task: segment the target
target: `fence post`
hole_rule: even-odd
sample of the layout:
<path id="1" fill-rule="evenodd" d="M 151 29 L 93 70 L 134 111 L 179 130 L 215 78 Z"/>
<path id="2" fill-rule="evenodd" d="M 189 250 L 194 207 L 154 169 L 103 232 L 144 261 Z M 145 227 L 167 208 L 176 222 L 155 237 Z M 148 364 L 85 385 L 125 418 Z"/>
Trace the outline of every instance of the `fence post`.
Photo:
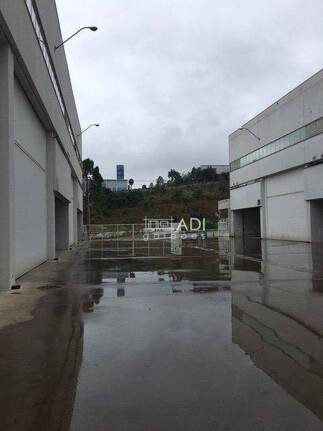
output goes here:
<path id="1" fill-rule="evenodd" d="M 117 254 L 119 257 L 119 224 L 116 225 L 117 233 Z"/>

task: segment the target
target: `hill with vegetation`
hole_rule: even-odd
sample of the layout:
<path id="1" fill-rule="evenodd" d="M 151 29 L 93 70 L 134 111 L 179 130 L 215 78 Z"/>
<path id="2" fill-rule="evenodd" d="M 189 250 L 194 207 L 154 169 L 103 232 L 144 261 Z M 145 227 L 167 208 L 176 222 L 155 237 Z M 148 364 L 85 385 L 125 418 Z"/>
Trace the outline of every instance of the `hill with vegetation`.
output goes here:
<path id="1" fill-rule="evenodd" d="M 91 213 L 91 223 L 106 224 L 143 223 L 145 218 L 166 218 L 173 217 L 175 221 L 179 221 L 183 218 L 188 221 L 190 217 L 205 218 L 207 228 L 211 229 L 217 226 L 216 218 L 217 206 L 218 201 L 229 197 L 229 183 L 227 174 L 217 175 L 205 169 L 203 173 L 194 167 L 191 172 L 181 175 L 174 170 L 168 171 L 170 180 L 166 182 L 160 176 L 156 181 L 155 185 L 151 184 L 149 188 L 136 189 L 118 193 L 107 190 L 101 188 L 99 170 L 92 165 L 94 172 L 91 178 L 84 201 L 85 217 L 85 223 L 87 223 L 87 207 L 89 202 Z M 192 171 L 194 176 L 190 177 Z"/>

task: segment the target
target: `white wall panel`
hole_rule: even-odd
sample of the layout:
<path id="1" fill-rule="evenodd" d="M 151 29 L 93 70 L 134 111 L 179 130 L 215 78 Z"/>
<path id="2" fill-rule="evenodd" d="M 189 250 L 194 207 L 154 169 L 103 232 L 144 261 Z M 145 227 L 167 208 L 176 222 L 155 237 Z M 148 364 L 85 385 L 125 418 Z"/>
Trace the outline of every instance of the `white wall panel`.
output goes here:
<path id="1" fill-rule="evenodd" d="M 41 123 L 33 110 L 28 100 L 20 86 L 16 80 L 15 85 L 15 139 L 42 167 L 46 167 L 46 135 Z"/>
<path id="2" fill-rule="evenodd" d="M 266 178 L 266 189 L 267 197 L 270 197 L 279 195 L 295 193 L 304 191 L 304 169 L 300 168 L 292 171 L 290 171 L 270 177 Z"/>
<path id="3" fill-rule="evenodd" d="M 20 275 L 43 262 L 47 259 L 47 220 L 46 197 L 46 173 L 35 164 L 19 147 L 15 146 L 15 246 L 16 268 L 16 276 Z"/>
<path id="4" fill-rule="evenodd" d="M 79 184 L 78 185 L 78 209 L 81 211 L 83 211 L 83 191 Z"/>
<path id="5" fill-rule="evenodd" d="M 304 170 L 305 193 L 305 200 L 318 199 L 323 199 L 323 164 L 311 167 Z"/>
<path id="6" fill-rule="evenodd" d="M 309 240 L 307 205 L 306 201 L 304 199 L 304 192 L 300 192 L 287 195 L 280 195 L 267 198 L 267 206 L 266 210 L 267 218 L 267 237 L 275 239 L 289 239 L 305 241 Z"/>
<path id="7" fill-rule="evenodd" d="M 15 88 L 15 110 L 14 127 L 15 139 L 19 144 L 15 144 L 14 158 L 15 172 L 15 242 L 16 276 L 20 275 L 41 263 L 47 259 L 47 200 L 46 167 L 46 133 L 17 82 Z"/>
<path id="8" fill-rule="evenodd" d="M 306 202 L 304 198 L 304 168 L 286 172 L 281 174 L 266 178 L 266 219 L 267 223 L 266 230 L 267 237 L 281 239 L 290 239 L 309 240 L 308 211 Z"/>
<path id="9" fill-rule="evenodd" d="M 72 245 L 74 242 L 74 221 L 73 214 L 74 216 L 73 200 L 70 205 L 69 203 L 69 212 L 68 210 L 69 216 L 69 245 Z"/>
<path id="10" fill-rule="evenodd" d="M 231 190 L 230 196 L 231 200 L 230 202 L 231 210 L 243 209 L 247 208 L 258 207 L 258 202 L 261 198 L 261 183 L 257 182 L 240 188 Z"/>

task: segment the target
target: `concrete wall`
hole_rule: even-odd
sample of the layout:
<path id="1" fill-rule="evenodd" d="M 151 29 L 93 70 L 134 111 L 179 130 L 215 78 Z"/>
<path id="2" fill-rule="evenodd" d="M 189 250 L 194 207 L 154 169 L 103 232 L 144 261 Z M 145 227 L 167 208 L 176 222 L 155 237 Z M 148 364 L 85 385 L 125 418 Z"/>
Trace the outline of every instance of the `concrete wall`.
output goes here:
<path id="1" fill-rule="evenodd" d="M 266 178 L 264 181 L 266 181 L 266 238 L 290 239 L 291 238 L 306 241 L 310 241 L 310 234 L 307 210 L 308 212 L 307 203 L 304 198 L 304 169 L 300 168 L 289 172 L 280 174 Z"/>
<path id="2" fill-rule="evenodd" d="M 323 199 L 323 165 L 316 165 L 318 166 L 313 166 L 304 170 L 304 196 L 306 200 L 319 199 Z"/>
<path id="3" fill-rule="evenodd" d="M 305 142 L 302 142 L 294 146 L 287 148 L 275 154 L 273 154 L 263 159 L 234 171 L 230 175 L 230 186 L 237 183 L 240 184 L 257 179 L 260 179 L 267 176 L 297 167 L 302 166 L 306 163 L 305 156 Z M 306 142 L 307 146 L 309 143 L 307 140 Z"/>
<path id="4" fill-rule="evenodd" d="M 81 181 L 81 168 L 78 162 L 61 109 L 52 84 L 34 29 L 32 25 L 26 5 L 24 0 L 3 0 L 0 5 L 0 24 L 8 40 L 14 42 L 12 49 L 17 59 L 21 60 L 20 66 L 23 70 L 37 95 L 38 103 L 41 103 L 64 147 L 69 154 L 71 163 Z M 62 40 L 56 9 L 55 1 L 51 0 L 37 0 L 37 4 L 48 44 L 61 87 L 68 112 L 75 134 L 80 133 L 80 126 L 77 113 L 64 49 L 54 52 L 54 47 L 56 43 Z"/>
<path id="5" fill-rule="evenodd" d="M 250 152 L 257 149 L 266 144 L 314 120 L 323 116 L 323 69 L 269 107 L 244 125 L 261 138 L 260 142 L 244 130 L 238 130 L 230 135 L 230 162 L 237 159 Z"/>
<path id="6" fill-rule="evenodd" d="M 263 159 L 234 171 L 230 175 L 230 186 L 234 185 L 235 183 L 242 184 L 249 181 L 282 172 L 283 171 L 299 167 L 312 162 L 314 157 L 320 159 L 323 152 L 323 135 L 319 135 L 312 138 L 285 149 L 277 153 L 271 155 Z"/>
<path id="7" fill-rule="evenodd" d="M 232 210 L 238 209 L 242 209 L 251 207 L 255 207 L 259 206 L 259 202 L 261 198 L 261 182 L 257 182 L 252 184 L 236 189 L 231 190 L 230 206 Z"/>
<path id="8" fill-rule="evenodd" d="M 51 0 L 35 0 L 43 31 L 43 42 L 38 40 L 25 0 L 2 0 L 0 4 L 0 157 L 2 164 L 0 171 L 0 181 L 2 204 L 0 210 L 0 222 L 4 231 L 0 245 L 0 289 L 10 287 L 14 282 L 15 278 L 44 261 L 55 256 L 55 244 L 60 236 L 67 235 L 64 241 L 58 241 L 66 248 L 77 241 L 82 208 L 82 173 L 77 151 L 74 147 L 67 125 L 68 118 L 75 136 L 81 131 L 74 98 L 64 49 L 54 52 L 54 46 L 60 43 L 62 39 L 55 2 Z M 66 107 L 62 110 L 58 99 L 43 55 L 41 42 L 47 44 L 56 77 Z M 61 212 L 55 215 L 55 198 L 56 194 L 64 204 L 64 210 L 67 215 L 67 225 L 60 226 L 60 221 L 64 218 Z M 76 143 L 81 151 L 81 139 Z"/>
<path id="9" fill-rule="evenodd" d="M 307 241 L 311 240 L 311 230 L 310 199 L 323 199 L 323 164 L 312 166 L 313 162 L 323 158 L 323 133 L 311 138 L 231 172 L 230 177 L 230 189 L 231 209 L 236 210 L 254 207 L 259 198 L 261 206 L 261 229 L 263 237 L 277 239 L 289 239 Z M 323 69 L 312 77 L 244 125 L 253 132 L 260 137 L 260 141 L 245 130 L 238 130 L 229 136 L 230 158 L 231 162 L 323 116 Z M 236 216 L 236 225 L 239 231 L 239 220 Z M 253 184 L 249 184 L 254 181 L 259 181 Z M 234 222 L 232 227 L 234 235 Z"/>
<path id="10" fill-rule="evenodd" d="M 309 214 L 310 209 L 309 204 L 305 199 L 304 182 L 305 172 L 303 168 L 294 169 L 294 170 L 263 178 L 259 182 L 231 190 L 231 208 L 234 212 L 233 217 L 234 221 L 231 229 L 231 233 L 240 237 L 242 227 L 238 209 L 242 210 L 256 207 L 259 202 L 261 206 L 261 231 L 262 237 L 273 239 L 282 239 L 291 240 L 310 241 L 311 237 L 311 232 Z"/>
<path id="11" fill-rule="evenodd" d="M 31 267 L 35 266 L 47 259 L 47 233 L 46 170 L 46 133 L 18 83 L 15 81 L 15 118 L 14 125 L 15 147 L 14 155 L 15 183 L 15 266 L 16 276 L 23 274 Z"/>
<path id="12" fill-rule="evenodd" d="M 0 213 L 0 223 L 2 231 L 0 245 L 0 289 L 6 289 L 14 283 L 15 279 L 15 265 L 14 258 L 15 254 L 14 201 L 14 97 L 14 58 L 12 52 L 7 44 L 3 42 L 0 37 L 0 194 L 1 198 Z"/>

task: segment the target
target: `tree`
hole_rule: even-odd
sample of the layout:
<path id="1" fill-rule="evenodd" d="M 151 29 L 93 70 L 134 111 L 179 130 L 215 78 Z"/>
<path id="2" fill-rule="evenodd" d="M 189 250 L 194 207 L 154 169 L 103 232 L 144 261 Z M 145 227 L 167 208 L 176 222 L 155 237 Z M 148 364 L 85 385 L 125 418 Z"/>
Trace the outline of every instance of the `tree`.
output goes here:
<path id="1" fill-rule="evenodd" d="M 159 176 L 156 181 L 156 186 L 159 187 L 160 187 L 164 186 L 164 180 L 162 176 Z"/>
<path id="2" fill-rule="evenodd" d="M 147 188 L 147 187 L 144 183 L 142 186 L 142 190 L 146 190 Z"/>
<path id="3" fill-rule="evenodd" d="M 183 184 L 190 184 L 192 183 L 191 174 L 190 172 L 186 172 L 188 173 L 183 173 L 182 176 L 182 180 Z"/>
<path id="4" fill-rule="evenodd" d="M 82 172 L 84 192 L 83 194 L 84 212 L 84 218 L 89 225 L 91 221 L 90 213 L 92 207 L 96 212 L 100 212 L 103 202 L 104 193 L 102 191 L 102 185 L 103 179 L 100 173 L 98 165 L 94 167 L 94 161 L 88 158 L 82 162 Z"/>
<path id="5" fill-rule="evenodd" d="M 197 178 L 197 169 L 194 167 L 193 167 L 190 174 L 191 180 L 192 183 L 196 182 Z"/>
<path id="6" fill-rule="evenodd" d="M 129 184 L 131 191 L 134 183 L 134 179 L 130 178 L 129 180 Z"/>
<path id="7" fill-rule="evenodd" d="M 211 167 L 207 167 L 209 168 L 203 169 L 203 179 L 205 182 L 209 182 L 216 181 L 218 176 L 216 172 L 216 170 Z"/>
<path id="8" fill-rule="evenodd" d="M 88 158 L 82 162 L 82 172 L 83 178 L 87 178 L 88 176 L 88 175 L 92 174 L 92 173 L 94 166 L 94 161 Z"/>
<path id="9" fill-rule="evenodd" d="M 149 186 L 149 188 L 153 188 L 154 186 L 153 182 L 151 182 Z"/>
<path id="10" fill-rule="evenodd" d="M 182 178 L 181 174 L 177 171 L 173 169 L 171 169 L 168 173 L 168 178 L 170 178 L 171 183 L 177 185 L 182 183 Z"/>
<path id="11" fill-rule="evenodd" d="M 97 166 L 93 168 L 92 173 L 92 185 L 93 193 L 98 193 L 101 191 L 102 187 L 103 179 L 100 173 L 98 166 Z"/>

